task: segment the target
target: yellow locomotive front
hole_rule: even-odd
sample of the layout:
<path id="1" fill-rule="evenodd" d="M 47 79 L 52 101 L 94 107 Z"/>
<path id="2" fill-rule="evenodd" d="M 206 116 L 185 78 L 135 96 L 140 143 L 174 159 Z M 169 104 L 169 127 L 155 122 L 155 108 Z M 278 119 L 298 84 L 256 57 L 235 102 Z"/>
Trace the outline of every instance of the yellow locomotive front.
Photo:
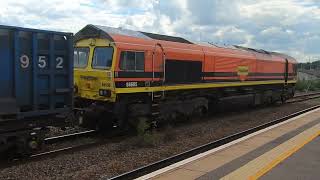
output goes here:
<path id="1" fill-rule="evenodd" d="M 98 101 L 104 101 L 115 102 L 116 97 L 114 91 L 115 90 L 113 78 L 114 67 L 115 65 L 116 47 L 106 39 L 92 38 L 84 39 L 77 42 L 74 49 L 74 79 L 75 97 L 79 99 L 84 99 Z"/>
<path id="2" fill-rule="evenodd" d="M 134 31 L 127 31 L 120 28 L 114 28 L 92 25 L 87 25 L 75 35 L 74 60 L 74 100 L 76 115 L 75 119 L 80 126 L 92 129 L 122 130 L 128 128 L 127 119 L 132 119 L 128 112 L 140 112 L 139 109 L 143 109 L 143 115 L 150 112 L 144 108 L 134 106 L 136 102 L 143 102 L 140 97 L 136 92 L 131 90 L 131 88 L 136 88 L 141 91 L 151 87 L 138 87 L 137 81 L 130 82 L 130 78 L 123 78 L 127 81 L 115 82 L 119 77 L 118 72 L 125 69 L 129 71 L 127 73 L 135 75 L 132 77 L 136 79 L 136 73 L 145 74 L 151 74 L 144 72 L 144 49 L 132 50 L 132 43 L 126 47 L 121 47 L 121 43 L 127 45 L 126 41 L 120 38 L 131 37 L 130 34 L 135 33 Z M 144 97 L 149 94 L 143 93 L 143 100 L 148 99 Z M 124 37 L 118 34 L 126 34 Z M 121 62 L 126 62 L 122 64 L 124 68 L 121 66 Z M 135 69 L 129 69 L 133 67 Z"/>

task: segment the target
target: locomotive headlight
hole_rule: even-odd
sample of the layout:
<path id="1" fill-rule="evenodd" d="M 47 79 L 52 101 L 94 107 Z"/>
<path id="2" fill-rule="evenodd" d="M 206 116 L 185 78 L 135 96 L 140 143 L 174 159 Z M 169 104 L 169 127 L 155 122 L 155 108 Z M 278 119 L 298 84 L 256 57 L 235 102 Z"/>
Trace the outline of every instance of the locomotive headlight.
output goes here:
<path id="1" fill-rule="evenodd" d="M 111 95 L 111 91 L 109 90 L 100 89 L 99 92 L 100 97 L 101 96 L 110 97 Z"/>

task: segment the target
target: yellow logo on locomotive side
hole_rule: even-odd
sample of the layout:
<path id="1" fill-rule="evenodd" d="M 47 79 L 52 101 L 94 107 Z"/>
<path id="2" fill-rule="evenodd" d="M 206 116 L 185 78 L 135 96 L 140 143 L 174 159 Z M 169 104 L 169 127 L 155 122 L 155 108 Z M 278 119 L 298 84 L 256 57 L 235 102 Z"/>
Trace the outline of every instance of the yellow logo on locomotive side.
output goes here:
<path id="1" fill-rule="evenodd" d="M 240 75 L 243 76 L 247 76 L 249 73 L 249 67 L 247 66 L 238 66 L 237 69 L 237 73 L 240 77 Z"/>

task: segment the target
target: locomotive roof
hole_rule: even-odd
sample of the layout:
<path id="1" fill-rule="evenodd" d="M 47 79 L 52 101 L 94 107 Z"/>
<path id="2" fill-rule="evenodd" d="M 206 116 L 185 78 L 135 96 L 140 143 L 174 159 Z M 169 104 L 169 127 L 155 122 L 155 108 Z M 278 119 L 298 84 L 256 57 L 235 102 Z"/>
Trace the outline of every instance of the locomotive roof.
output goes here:
<path id="1" fill-rule="evenodd" d="M 293 59 L 292 57 L 282 53 L 270 51 L 268 51 L 261 49 L 257 49 L 245 47 L 236 45 L 233 46 L 236 47 L 236 48 L 245 50 L 250 51 L 257 53 L 260 53 L 264 54 L 273 55 L 279 56 L 286 59 Z"/>
<path id="2" fill-rule="evenodd" d="M 74 40 L 76 42 L 83 39 L 90 38 L 103 38 L 107 39 L 112 42 L 117 42 L 122 37 L 131 37 L 130 40 L 131 42 L 133 38 L 140 39 L 148 41 L 151 43 L 152 40 L 158 40 L 170 42 L 182 43 L 180 47 L 189 48 L 188 46 L 181 46 L 184 45 L 192 45 L 199 46 L 199 48 L 207 47 L 211 49 L 212 48 L 222 48 L 226 50 L 226 51 L 231 50 L 237 50 L 245 52 L 249 55 L 254 55 L 260 59 L 269 60 L 275 60 L 274 56 L 282 59 L 287 59 L 290 61 L 295 62 L 295 59 L 287 55 L 281 53 L 262 50 L 263 49 L 256 49 L 240 46 L 235 45 L 231 47 L 221 47 L 210 43 L 208 44 L 194 43 L 187 40 L 183 38 L 179 37 L 164 35 L 132 30 L 121 28 L 116 28 L 105 26 L 95 25 L 89 24 L 75 34 Z"/>
<path id="3" fill-rule="evenodd" d="M 190 44 L 194 44 L 193 43 L 183 38 L 179 37 L 164 35 L 158 34 L 139 31 L 135 31 L 127 29 L 119 28 L 115 28 L 106 26 L 94 25 L 87 25 L 77 33 L 76 33 L 75 37 L 75 41 L 76 41 L 87 38 L 106 38 L 110 40 L 110 41 L 114 41 L 112 35 L 121 35 L 149 40 L 161 40 L 175 42 Z"/>

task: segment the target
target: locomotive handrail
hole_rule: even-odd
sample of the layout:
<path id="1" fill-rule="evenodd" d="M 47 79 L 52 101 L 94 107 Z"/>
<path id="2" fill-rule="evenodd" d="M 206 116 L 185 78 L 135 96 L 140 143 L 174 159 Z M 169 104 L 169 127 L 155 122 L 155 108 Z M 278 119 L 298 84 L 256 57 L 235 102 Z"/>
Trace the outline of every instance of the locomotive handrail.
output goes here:
<path id="1" fill-rule="evenodd" d="M 155 56 L 157 47 L 160 47 L 162 52 L 161 51 L 163 62 L 163 72 L 162 81 L 164 85 L 165 81 L 165 64 L 166 66 L 165 61 L 166 61 L 164 48 L 162 46 L 160 43 L 156 43 L 154 47 L 152 61 L 152 82 L 154 82 L 155 74 L 154 64 L 155 62 Z M 152 100 L 153 98 L 153 90 L 152 92 Z M 163 96 L 164 94 L 164 89 L 163 91 Z"/>

